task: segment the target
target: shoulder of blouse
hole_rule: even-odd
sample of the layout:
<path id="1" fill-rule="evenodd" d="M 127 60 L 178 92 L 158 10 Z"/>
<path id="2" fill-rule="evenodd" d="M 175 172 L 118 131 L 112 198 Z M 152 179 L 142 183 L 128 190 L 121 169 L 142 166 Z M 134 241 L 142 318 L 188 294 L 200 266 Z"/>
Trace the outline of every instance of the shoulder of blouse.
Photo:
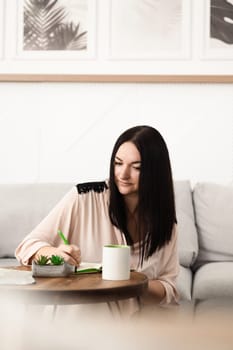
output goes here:
<path id="1" fill-rule="evenodd" d="M 90 182 L 80 183 L 76 185 L 76 187 L 78 194 L 84 194 L 88 193 L 92 191 L 99 193 L 101 193 L 108 189 L 108 182 L 106 181 L 99 181 L 95 182 Z"/>

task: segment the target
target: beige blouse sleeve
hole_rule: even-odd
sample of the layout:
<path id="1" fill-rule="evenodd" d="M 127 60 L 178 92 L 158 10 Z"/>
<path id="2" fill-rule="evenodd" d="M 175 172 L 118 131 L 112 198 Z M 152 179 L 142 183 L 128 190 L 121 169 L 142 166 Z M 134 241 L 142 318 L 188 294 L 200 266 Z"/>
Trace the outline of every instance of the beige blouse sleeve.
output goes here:
<path id="1" fill-rule="evenodd" d="M 74 186 L 58 203 L 52 210 L 32 232 L 28 234 L 15 250 L 15 255 L 16 257 L 22 265 L 28 265 L 32 256 L 41 248 L 45 246 L 58 246 L 61 242 L 60 238 L 56 232 L 60 229 L 67 236 L 69 241 L 69 236 L 72 235 L 75 213 L 77 213 L 77 207 L 78 203 L 77 196 L 77 191 Z"/>
<path id="2" fill-rule="evenodd" d="M 160 268 L 159 275 L 157 279 L 162 283 L 164 287 L 166 292 L 166 296 L 161 302 L 161 304 L 177 304 L 178 300 L 178 293 L 176 287 L 176 282 L 179 271 L 178 243 L 178 239 L 177 224 L 174 227 L 171 241 L 165 246 L 162 255 L 162 260 L 161 258 L 162 263 Z"/>

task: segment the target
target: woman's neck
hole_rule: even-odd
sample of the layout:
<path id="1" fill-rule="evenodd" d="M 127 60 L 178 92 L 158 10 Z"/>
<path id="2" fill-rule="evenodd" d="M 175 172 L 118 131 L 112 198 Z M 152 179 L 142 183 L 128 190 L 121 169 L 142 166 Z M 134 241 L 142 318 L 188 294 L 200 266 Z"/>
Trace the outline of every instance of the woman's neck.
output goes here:
<path id="1" fill-rule="evenodd" d="M 138 196 L 134 195 L 135 196 L 126 196 L 124 197 L 124 201 L 126 209 L 126 211 L 132 215 L 134 215 L 136 213 L 138 205 Z"/>
<path id="2" fill-rule="evenodd" d="M 131 197 L 130 200 L 126 200 L 125 203 L 126 212 L 127 224 L 127 228 L 133 242 L 135 243 L 139 241 L 139 232 L 138 217 L 138 213 L 137 209 L 138 207 L 138 203 L 136 199 L 136 197 L 133 201 Z"/>

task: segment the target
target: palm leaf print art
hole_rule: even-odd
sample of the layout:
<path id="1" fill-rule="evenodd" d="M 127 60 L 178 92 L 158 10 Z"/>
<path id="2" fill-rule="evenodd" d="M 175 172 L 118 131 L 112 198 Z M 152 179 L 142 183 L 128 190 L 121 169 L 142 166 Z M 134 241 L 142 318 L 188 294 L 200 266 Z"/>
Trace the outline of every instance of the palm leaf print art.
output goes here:
<path id="1" fill-rule="evenodd" d="M 87 49 L 87 31 L 82 31 L 80 28 L 80 23 L 66 22 L 67 16 L 67 9 L 59 5 L 59 0 L 24 0 L 24 50 L 83 50 Z"/>
<path id="2" fill-rule="evenodd" d="M 231 0 L 211 0 L 211 37 L 219 40 L 226 43 L 227 44 L 233 44 L 233 1 Z"/>

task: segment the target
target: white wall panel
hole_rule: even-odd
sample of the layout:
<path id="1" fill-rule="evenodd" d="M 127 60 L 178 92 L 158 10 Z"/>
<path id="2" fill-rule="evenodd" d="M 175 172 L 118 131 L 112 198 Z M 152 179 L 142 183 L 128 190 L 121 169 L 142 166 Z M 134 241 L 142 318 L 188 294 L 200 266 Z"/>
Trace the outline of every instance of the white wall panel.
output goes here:
<path id="1" fill-rule="evenodd" d="M 51 83 L 0 83 L 0 104 L 1 108 L 0 121 L 0 146 L 1 166 L 0 183 L 27 182 L 68 182 L 98 180 L 108 177 L 109 160 L 114 142 L 120 133 L 127 128 L 139 124 L 148 124 L 154 126 L 161 132 L 168 144 L 175 179 L 189 179 L 194 183 L 198 181 L 211 181 L 221 183 L 233 182 L 233 110 L 232 106 L 233 86 L 225 84 L 108 84 Z"/>

